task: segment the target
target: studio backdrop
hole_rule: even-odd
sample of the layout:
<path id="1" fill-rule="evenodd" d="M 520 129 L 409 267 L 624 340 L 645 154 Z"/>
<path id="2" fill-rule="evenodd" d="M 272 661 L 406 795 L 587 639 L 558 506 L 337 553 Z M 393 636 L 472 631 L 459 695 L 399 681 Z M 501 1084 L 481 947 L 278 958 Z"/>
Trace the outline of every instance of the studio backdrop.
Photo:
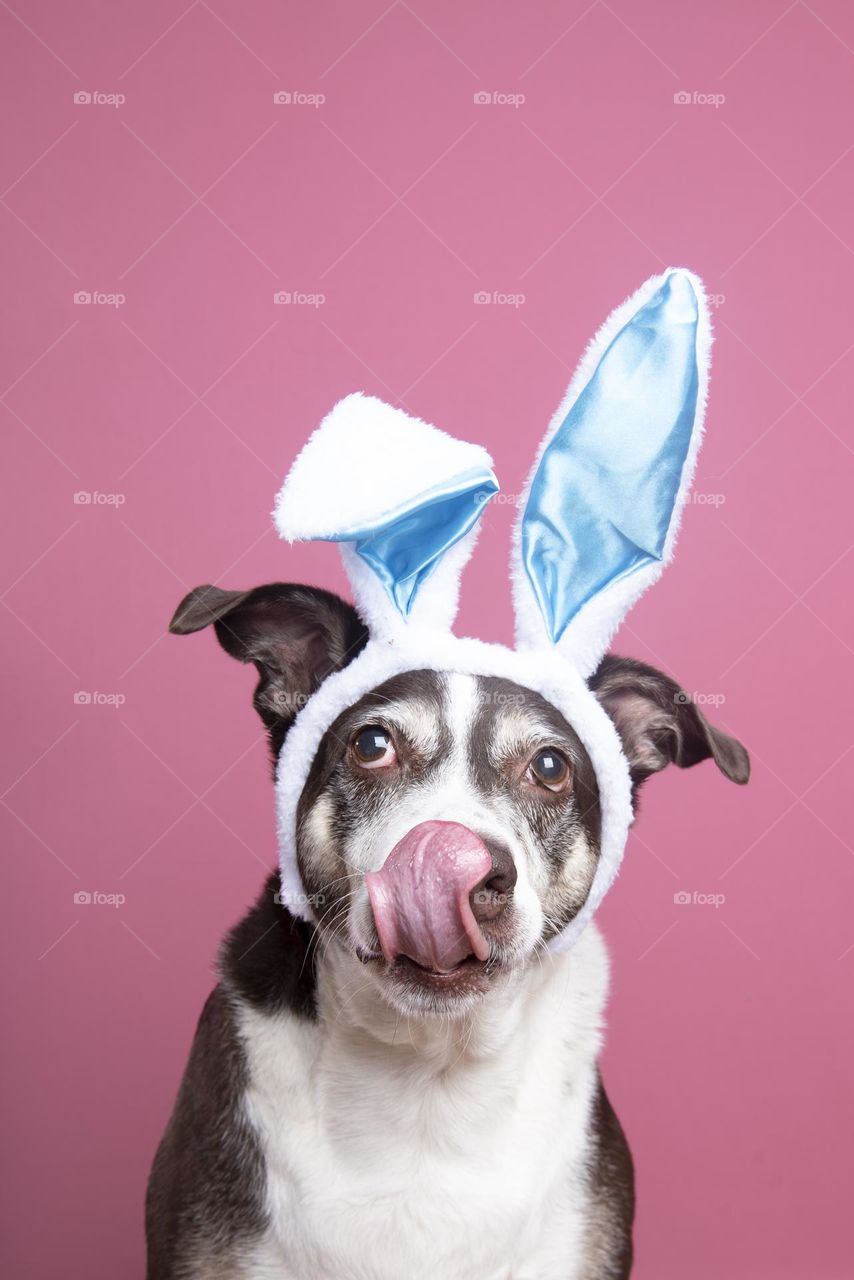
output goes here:
<path id="1" fill-rule="evenodd" d="M 311 582 L 346 594 L 346 578 L 327 546 L 280 542 L 269 513 L 297 450 L 334 402 L 359 389 L 489 449 L 503 488 L 488 508 L 462 596 L 459 632 L 509 643 L 513 618 L 505 568 L 511 528 L 533 454 L 593 328 L 644 279 L 675 265 L 703 277 L 716 339 L 706 433 L 673 567 L 626 621 L 613 646 L 675 675 L 709 718 L 750 747 L 752 785 L 730 791 L 711 768 L 668 773 L 649 788 L 618 879 L 599 915 L 614 961 L 604 1070 L 635 1157 L 638 1184 L 637 1269 L 639 1280 L 840 1280 L 851 1273 L 850 1174 L 854 860 L 851 825 L 852 489 L 854 8 L 840 0 L 679 3 L 675 0 L 297 2 L 220 0 L 10 0 L 0 5 L 4 294 L 2 347 L 4 711 L 3 766 L 4 1273 L 19 1280 L 112 1280 L 143 1275 L 142 1209 L 147 1172 L 171 1105 L 223 932 L 243 914 L 277 860 L 269 756 L 250 702 L 255 673 L 231 664 L 208 633 L 186 643 L 165 634 L 174 606 L 198 582 L 239 589 L 276 581 Z"/>

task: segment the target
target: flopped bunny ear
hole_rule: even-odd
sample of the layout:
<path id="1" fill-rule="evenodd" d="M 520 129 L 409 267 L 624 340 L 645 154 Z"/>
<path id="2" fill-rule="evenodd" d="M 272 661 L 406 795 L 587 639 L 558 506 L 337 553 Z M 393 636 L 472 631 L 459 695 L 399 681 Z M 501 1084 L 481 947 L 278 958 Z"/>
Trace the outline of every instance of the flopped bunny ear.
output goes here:
<path id="1" fill-rule="evenodd" d="M 490 457 L 483 448 L 461 441 L 376 399 L 356 392 L 338 403 L 322 422 L 296 460 L 277 498 L 274 519 L 280 535 L 288 540 L 325 540 L 339 543 L 359 612 L 373 633 L 394 632 L 409 621 L 448 630 L 456 614 L 460 573 L 473 549 L 477 523 L 487 502 L 499 490 Z"/>
<path id="2" fill-rule="evenodd" d="M 689 490 L 701 435 L 707 389 L 711 332 L 705 294 L 700 279 L 686 270 L 670 270 L 649 280 L 610 316 L 587 350 L 541 446 L 523 501 L 514 541 L 514 589 L 519 647 L 556 644 L 585 676 L 593 672 L 630 607 L 659 576 L 672 555 L 681 511 Z"/>

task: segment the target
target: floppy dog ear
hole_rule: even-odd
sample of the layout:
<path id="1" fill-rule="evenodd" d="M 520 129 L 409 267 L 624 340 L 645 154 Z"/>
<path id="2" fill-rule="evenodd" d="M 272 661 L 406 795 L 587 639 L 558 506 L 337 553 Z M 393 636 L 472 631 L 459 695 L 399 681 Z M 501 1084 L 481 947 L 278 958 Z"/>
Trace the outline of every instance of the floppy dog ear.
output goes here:
<path id="1" fill-rule="evenodd" d="M 740 742 L 710 724 L 687 693 L 674 681 L 654 668 L 630 659 L 607 654 L 588 684 L 615 724 L 621 739 L 635 786 L 671 762 L 684 769 L 711 757 L 728 779 L 744 785 L 750 777 L 749 754 Z"/>
<path id="2" fill-rule="evenodd" d="M 169 632 L 182 635 L 195 632 L 213 623 L 220 645 L 235 659 L 256 665 L 260 677 L 253 699 L 256 710 L 270 732 L 273 749 L 277 753 L 288 727 L 306 700 L 331 672 L 347 665 L 367 643 L 368 633 L 352 606 L 334 594 L 318 588 L 286 584 L 270 584 L 246 591 L 227 591 L 211 585 L 198 586 L 181 601 L 169 625 Z"/>

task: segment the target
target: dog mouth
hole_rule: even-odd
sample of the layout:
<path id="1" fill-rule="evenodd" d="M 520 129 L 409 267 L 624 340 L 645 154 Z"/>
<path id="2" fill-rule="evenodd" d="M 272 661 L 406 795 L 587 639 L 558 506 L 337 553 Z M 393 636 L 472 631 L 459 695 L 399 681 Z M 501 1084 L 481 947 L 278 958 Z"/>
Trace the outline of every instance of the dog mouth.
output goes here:
<path id="1" fill-rule="evenodd" d="M 368 951 L 360 947 L 356 949 L 356 956 L 363 965 L 378 970 L 386 981 L 411 993 L 431 993 L 445 996 L 460 997 L 484 994 L 496 965 L 489 959 L 481 960 L 472 953 L 448 967 L 427 966 L 404 954 L 397 955 L 393 961 L 387 961 L 380 951 Z"/>
<path id="2" fill-rule="evenodd" d="M 449 973 L 472 955 L 485 962 L 491 949 L 472 908 L 472 893 L 491 871 L 492 857 L 482 840 L 472 830 L 453 822 L 433 820 L 415 825 L 394 847 L 379 870 L 366 873 L 364 880 L 379 947 L 391 967 L 400 958 L 408 958 L 424 971 L 435 974 Z"/>
<path id="3" fill-rule="evenodd" d="M 458 823 L 442 820 L 428 820 L 416 825 L 395 845 L 378 871 L 366 872 L 364 879 L 369 917 L 367 939 L 356 952 L 359 961 L 374 968 L 388 995 L 404 1000 L 425 997 L 432 1006 L 455 1004 L 461 998 L 485 993 L 496 966 L 495 947 L 481 924 L 491 929 L 496 924 L 490 883 L 494 873 L 492 852 L 474 831 Z"/>

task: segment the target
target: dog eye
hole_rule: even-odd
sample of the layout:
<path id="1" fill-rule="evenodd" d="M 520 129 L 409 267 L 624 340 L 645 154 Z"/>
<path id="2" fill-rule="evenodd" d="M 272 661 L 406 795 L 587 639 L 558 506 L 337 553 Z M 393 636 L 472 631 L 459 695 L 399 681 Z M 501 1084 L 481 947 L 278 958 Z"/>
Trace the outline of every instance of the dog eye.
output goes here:
<path id="1" fill-rule="evenodd" d="M 570 780 L 571 770 L 567 759 L 559 752 L 552 748 L 546 748 L 539 751 L 530 762 L 529 769 L 535 781 L 554 791 L 563 791 Z"/>
<path id="2" fill-rule="evenodd" d="M 361 766 L 369 768 L 385 767 L 394 763 L 396 758 L 391 736 L 382 726 L 368 725 L 358 730 L 351 741 L 353 755 Z"/>

